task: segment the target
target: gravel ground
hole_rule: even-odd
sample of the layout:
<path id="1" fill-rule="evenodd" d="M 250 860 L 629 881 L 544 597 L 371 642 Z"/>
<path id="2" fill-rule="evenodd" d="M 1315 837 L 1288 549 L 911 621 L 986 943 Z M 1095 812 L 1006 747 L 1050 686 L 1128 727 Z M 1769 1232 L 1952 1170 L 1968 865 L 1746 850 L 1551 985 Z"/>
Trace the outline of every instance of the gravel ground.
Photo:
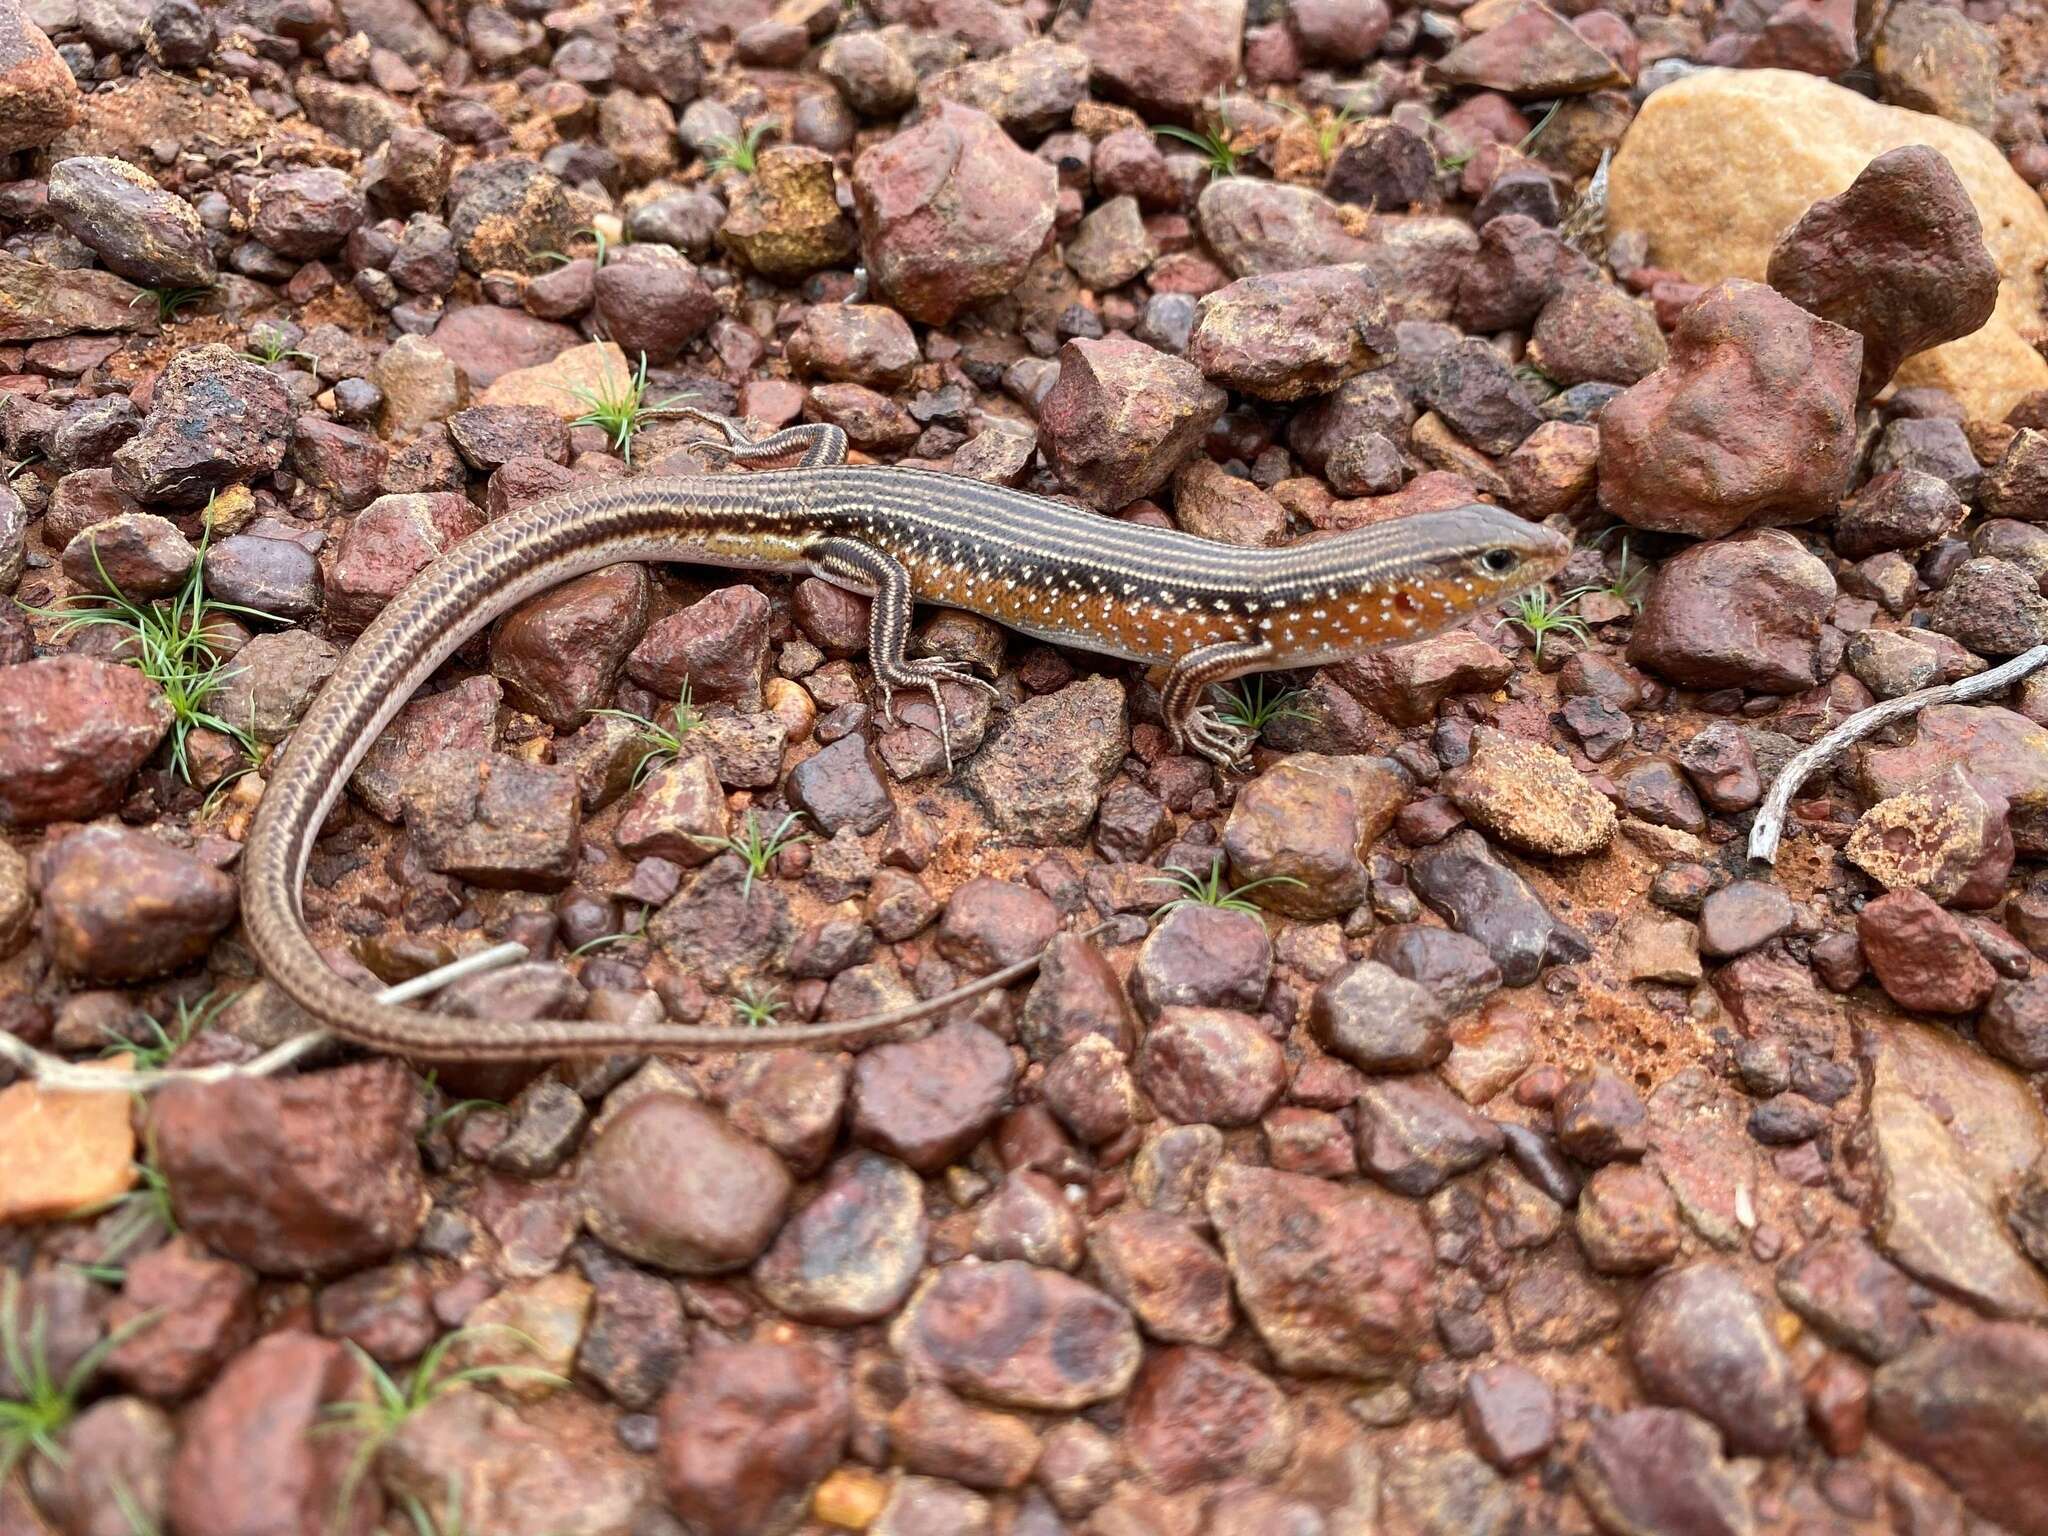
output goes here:
<path id="1" fill-rule="evenodd" d="M 650 414 L 657 402 L 845 429 L 860 460 L 948 470 L 1250 547 L 1484 499 L 1573 533 L 1580 548 L 1550 591 L 1440 637 L 1268 682 L 1236 704 L 1264 733 L 1247 775 L 1170 752 L 1152 677 L 955 613 L 922 613 L 913 649 L 974 661 L 998 692 L 952 690 L 953 776 L 924 701 L 885 727 L 867 683 L 865 602 L 821 582 L 622 566 L 536 597 L 467 647 L 376 744 L 313 854 L 305 914 L 335 968 L 376 988 L 510 939 L 530 958 L 450 986 L 432 1006 L 469 1017 L 624 1017 L 650 992 L 674 1020 L 837 1020 L 900 1004 L 1046 950 L 1034 981 L 865 1050 L 477 1067 L 327 1052 L 287 1076 L 88 1095 L 0 1078 L 0 1536 L 1593 1536 L 2048 1536 L 2048 673 L 1875 733 L 1797 792 L 1775 871 L 1744 857 L 1757 807 L 1792 754 L 1872 703 L 1966 678 L 2048 641 L 2048 157 L 2036 3 L 1388 7 L 1387 0 L 602 0 L 554 10 L 530 0 L 0 0 L 0 794 L 0 1031 L 109 1071 L 243 1062 L 300 1029 L 238 937 L 236 863 L 270 758 L 368 621 L 447 547 L 540 496 L 640 473 L 695 472 L 705 428 Z"/>

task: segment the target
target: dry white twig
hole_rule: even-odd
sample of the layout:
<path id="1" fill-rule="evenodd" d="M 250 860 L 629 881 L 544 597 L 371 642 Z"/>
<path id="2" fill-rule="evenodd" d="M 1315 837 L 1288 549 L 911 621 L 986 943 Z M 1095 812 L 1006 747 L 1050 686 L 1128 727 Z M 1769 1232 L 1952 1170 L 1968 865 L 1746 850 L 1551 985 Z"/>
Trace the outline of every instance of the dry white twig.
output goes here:
<path id="1" fill-rule="evenodd" d="M 197 1068 L 175 1068 L 122 1074 L 88 1063 L 77 1063 L 37 1050 L 5 1031 L 0 1031 L 0 1056 L 45 1089 L 79 1092 L 143 1093 L 172 1083 L 214 1083 L 237 1077 L 268 1076 L 297 1061 L 333 1038 L 324 1031 L 315 1030 L 293 1037 L 250 1061 Z M 509 941 L 474 953 L 377 994 L 377 1002 L 396 1005 L 427 995 L 458 980 L 526 958 L 526 947 Z"/>
<path id="2" fill-rule="evenodd" d="M 1790 760 L 1773 783 L 1753 822 L 1748 851 L 1750 860 L 1773 864 L 1791 799 L 1800 787 L 1853 743 L 1902 718 L 1910 717 L 1933 705 L 1964 701 L 1995 693 L 2048 664 L 2048 645 L 2042 645 L 1983 673 L 1950 684 L 1934 687 L 1882 702 L 1857 713 Z"/>

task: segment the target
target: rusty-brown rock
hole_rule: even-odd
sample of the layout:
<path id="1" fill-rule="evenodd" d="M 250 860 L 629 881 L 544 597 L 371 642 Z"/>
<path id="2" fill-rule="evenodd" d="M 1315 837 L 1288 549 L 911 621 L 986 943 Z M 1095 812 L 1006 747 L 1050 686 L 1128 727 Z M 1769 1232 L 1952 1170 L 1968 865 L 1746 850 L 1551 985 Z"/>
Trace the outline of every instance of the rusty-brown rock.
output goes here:
<path id="1" fill-rule="evenodd" d="M 1180 1345 L 1153 1355 L 1137 1379 L 1126 1409 L 1125 1432 L 1131 1459 L 1155 1484 L 1168 1491 L 1235 1478 L 1268 1479 L 1283 1468 L 1294 1448 L 1296 1425 L 1288 1400 L 1275 1384 L 1252 1367 L 1210 1350 Z"/>
<path id="2" fill-rule="evenodd" d="M 1981 218 L 1947 158 L 1928 144 L 1915 144 L 1878 154 L 1840 195 L 1816 202 L 1778 240 L 1767 267 L 1770 285 L 1815 315 L 1859 333 L 1863 339 L 1860 399 L 1872 399 L 1912 353 L 1974 333 L 1993 315 L 2001 274 L 1984 240 Z"/>
<path id="3" fill-rule="evenodd" d="M 2017 1324 L 1975 1324 L 1951 1330 L 1926 1341 L 1882 1367 L 1871 1381 L 1872 1426 L 1899 1450 L 1936 1468 L 1977 1512 L 2023 1536 L 2048 1536 L 2048 1430 L 2040 1410 L 2048 1398 L 2048 1330 Z"/>
<path id="4" fill-rule="evenodd" d="M 702 1536 L 755 1536 L 792 1531 L 801 1522 L 814 1487 L 842 1456 L 852 1416 L 843 1369 L 815 1348 L 795 1343 L 758 1342 L 701 1348 L 671 1384 L 661 1403 L 657 1464 L 672 1509 Z"/>
<path id="5" fill-rule="evenodd" d="M 1206 1207 L 1224 1248 L 1242 1305 L 1281 1368 L 1301 1375 L 1331 1374 L 1371 1381 L 1395 1376 L 1429 1336 L 1432 1309 L 1428 1290 L 1435 1259 L 1415 1204 L 1370 1187 L 1347 1187 L 1317 1178 L 1228 1163 L 1219 1166 L 1208 1183 Z"/>
<path id="6" fill-rule="evenodd" d="M 913 124 L 862 153 L 853 166 L 851 180 L 864 258 L 880 287 L 903 313 L 926 324 L 945 325 L 962 309 L 1009 292 L 1044 245 L 1055 218 L 1056 175 L 1051 164 L 1023 151 L 987 113 L 949 101 L 936 101 Z"/>
<path id="7" fill-rule="evenodd" d="M 78 118 L 79 84 L 44 32 L 26 17 L 15 0 L 0 6 L 0 154 L 44 148 Z"/>
<path id="8" fill-rule="evenodd" d="M 240 891 L 233 877 L 147 833 L 112 825 L 94 825 L 75 833 L 50 851 L 43 892 L 44 926 L 54 958 L 65 971 L 84 980 L 102 983 L 143 980 L 169 973 L 204 957 L 215 939 L 235 920 Z"/>
<path id="9" fill-rule="evenodd" d="M 1065 1274 L 1014 1260 L 982 1264 L 954 1263 L 938 1270 L 924 1280 L 890 1331 L 891 1346 L 913 1368 L 962 1393 L 1007 1406 L 1058 1412 L 1071 1411 L 1123 1395 L 1139 1366 L 1141 1347 L 1130 1314 L 1112 1298 Z"/>
<path id="10" fill-rule="evenodd" d="M 382 1260 L 412 1244 L 430 1206 L 415 1138 L 420 1107 L 416 1079 L 396 1060 L 384 1059 L 296 1077 L 231 1079 L 217 1084 L 172 1083 L 154 1099 L 150 1130 L 180 1224 L 191 1236 L 267 1275 L 341 1274 Z"/>
<path id="11" fill-rule="evenodd" d="M 1988 1000 L 1997 977 L 1959 922 L 1922 891 L 1904 887 L 1868 903 L 1858 916 L 1857 931 L 1865 955 L 1883 991 L 1902 1007 L 1920 1012 L 1954 1015 L 1972 1014 Z"/>
<path id="12" fill-rule="evenodd" d="M 794 1183 L 781 1161 L 765 1147 L 731 1128 L 725 1118 L 696 1100 L 672 1093 L 649 1093 L 608 1121 L 585 1156 L 580 1189 L 585 1223 L 602 1242 L 634 1259 L 685 1274 L 712 1275 L 744 1267 L 762 1253 L 782 1224 Z"/>
<path id="13" fill-rule="evenodd" d="M 1202 298 L 1185 354 L 1213 383 L 1266 400 L 1287 402 L 1330 392 L 1350 377 L 1391 360 L 1395 349 L 1394 333 L 1371 266 L 1361 263 L 1245 277 Z"/>
<path id="14" fill-rule="evenodd" d="M 170 726 L 170 711 L 160 689 L 136 669 L 75 654 L 0 666 L 0 818 L 15 826 L 34 826 L 53 821 L 89 819 L 115 810 L 131 776 L 148 759 Z"/>
<path id="15" fill-rule="evenodd" d="M 827 1173 L 815 1196 L 789 1221 L 753 1270 L 754 1284 L 775 1308 L 800 1321 L 843 1328 L 874 1321 L 891 1314 L 908 1294 L 926 1254 L 927 1233 L 922 1182 L 905 1164 L 873 1153 L 855 1151 L 840 1159 Z"/>
<path id="16" fill-rule="evenodd" d="M 1465 40 L 1429 68 L 1432 76 L 1449 84 L 1495 90 L 1519 99 L 1539 99 L 1582 93 L 1627 83 L 1613 59 L 1579 34 L 1569 22 L 1538 0 L 1528 0 L 1494 25 Z"/>
<path id="17" fill-rule="evenodd" d="M 1039 408 L 1039 444 L 1063 483 L 1099 510 L 1112 511 L 1160 489 L 1201 442 L 1228 402 L 1225 392 L 1207 381 L 1194 364 L 1121 335 L 1097 340 L 1072 340 L 1061 349 L 1059 377 Z"/>
<path id="18" fill-rule="evenodd" d="M 367 1393 L 369 1383 L 343 1343 L 292 1329 L 268 1335 L 232 1361 L 185 1417 L 168 1487 L 168 1519 L 173 1530 L 235 1536 L 367 1536 L 377 1528 L 384 1504 L 376 1479 L 350 1475 L 361 1437 L 352 1431 L 334 1432 L 330 1406 Z M 354 1495 L 344 1508 L 343 1493 Z"/>
<path id="19" fill-rule="evenodd" d="M 1712 289 L 1684 312 L 1670 339 L 1670 362 L 1612 402 L 1600 417 L 1599 499 L 1604 510 L 1636 527 L 1712 539 L 1752 523 L 1800 523 L 1832 514 L 1848 487 L 1855 446 L 1855 416 L 1861 349 L 1856 333 L 1816 317 L 1767 287 L 1732 279 Z"/>

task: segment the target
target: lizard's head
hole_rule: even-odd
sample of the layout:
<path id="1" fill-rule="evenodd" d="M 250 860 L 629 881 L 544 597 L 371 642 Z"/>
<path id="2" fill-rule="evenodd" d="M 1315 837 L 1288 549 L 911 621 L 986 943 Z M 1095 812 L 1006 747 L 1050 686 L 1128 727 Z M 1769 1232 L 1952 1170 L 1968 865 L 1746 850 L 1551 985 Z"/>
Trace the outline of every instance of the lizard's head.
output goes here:
<path id="1" fill-rule="evenodd" d="M 1269 612 L 1260 616 L 1259 629 L 1290 664 L 1308 664 L 1432 634 L 1549 579 L 1561 568 L 1572 547 L 1564 536 L 1493 506 L 1477 504 L 1419 514 L 1295 545 L 1300 562 L 1268 587 Z"/>

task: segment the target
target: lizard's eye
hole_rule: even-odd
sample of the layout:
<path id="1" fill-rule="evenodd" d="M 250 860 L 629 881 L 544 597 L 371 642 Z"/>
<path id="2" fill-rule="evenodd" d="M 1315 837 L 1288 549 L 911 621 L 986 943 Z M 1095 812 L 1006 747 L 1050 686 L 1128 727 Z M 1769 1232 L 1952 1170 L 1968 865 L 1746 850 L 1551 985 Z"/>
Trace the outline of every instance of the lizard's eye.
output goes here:
<path id="1" fill-rule="evenodd" d="M 1487 572 L 1497 575 L 1504 575 L 1513 570 L 1518 562 L 1514 552 L 1506 548 L 1494 548 L 1486 551 L 1481 558 L 1481 564 Z"/>

